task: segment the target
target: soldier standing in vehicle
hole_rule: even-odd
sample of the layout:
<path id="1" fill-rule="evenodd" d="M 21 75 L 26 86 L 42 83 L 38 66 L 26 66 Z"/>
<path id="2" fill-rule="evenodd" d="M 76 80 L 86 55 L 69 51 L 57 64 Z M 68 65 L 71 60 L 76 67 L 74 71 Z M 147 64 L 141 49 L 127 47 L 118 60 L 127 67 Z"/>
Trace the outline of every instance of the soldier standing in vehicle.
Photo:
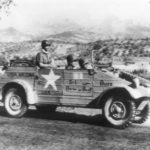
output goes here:
<path id="1" fill-rule="evenodd" d="M 52 41 L 50 42 L 46 40 L 43 40 L 41 43 L 41 48 L 42 48 L 41 52 L 39 52 L 36 56 L 36 65 L 41 68 L 55 68 L 55 65 L 54 60 L 51 55 L 52 54 L 47 51 L 49 50 L 51 45 L 52 45 Z"/>

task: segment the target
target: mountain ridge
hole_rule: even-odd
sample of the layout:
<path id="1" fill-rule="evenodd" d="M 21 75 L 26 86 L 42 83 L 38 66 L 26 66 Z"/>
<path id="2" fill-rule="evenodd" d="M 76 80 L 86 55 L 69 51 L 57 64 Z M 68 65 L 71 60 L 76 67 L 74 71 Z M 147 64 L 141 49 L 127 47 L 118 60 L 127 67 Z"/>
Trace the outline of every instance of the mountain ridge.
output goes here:
<path id="1" fill-rule="evenodd" d="M 46 39 L 58 40 L 58 41 L 86 43 L 95 41 L 99 40 L 114 39 L 128 39 L 132 38 L 135 39 L 146 38 L 150 38 L 150 25 L 146 25 L 136 24 L 129 22 L 124 22 L 124 23 L 121 21 L 116 19 L 115 22 L 112 18 L 112 20 L 108 19 L 107 21 L 103 21 L 105 22 L 100 25 L 89 27 L 78 24 L 72 21 L 67 20 L 62 22 L 54 23 L 52 24 L 48 23 L 43 26 L 42 30 L 39 30 L 36 34 L 35 32 L 31 30 L 28 34 L 24 31 L 24 32 L 19 31 L 16 29 L 12 27 L 7 28 L 2 30 L 0 30 L 0 42 L 15 42 L 30 41 L 34 41 Z"/>

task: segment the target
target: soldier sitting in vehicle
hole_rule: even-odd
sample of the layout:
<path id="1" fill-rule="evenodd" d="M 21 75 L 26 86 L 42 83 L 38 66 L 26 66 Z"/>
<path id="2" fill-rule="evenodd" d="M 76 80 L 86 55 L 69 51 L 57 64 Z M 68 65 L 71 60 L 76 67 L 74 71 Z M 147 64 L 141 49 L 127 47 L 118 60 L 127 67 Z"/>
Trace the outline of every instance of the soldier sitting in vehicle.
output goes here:
<path id="1" fill-rule="evenodd" d="M 78 69 L 88 69 L 86 66 L 87 63 L 85 63 L 84 59 L 80 58 L 78 61 L 79 65 L 80 68 Z"/>
<path id="2" fill-rule="evenodd" d="M 52 42 L 50 43 L 49 44 L 47 40 L 43 40 L 41 43 L 42 51 L 41 49 L 41 53 L 40 51 L 36 56 L 36 65 L 40 68 L 55 68 L 54 60 L 49 52 L 48 53 L 49 48 L 52 44 Z"/>
<path id="3" fill-rule="evenodd" d="M 78 61 L 79 65 L 79 69 L 93 69 L 93 68 L 89 62 L 84 62 L 86 61 L 82 58 L 81 57 Z"/>
<path id="4" fill-rule="evenodd" d="M 79 65 L 80 68 L 78 69 L 86 69 L 84 59 L 80 58 L 78 61 Z"/>
<path id="5" fill-rule="evenodd" d="M 73 57 L 71 54 L 66 57 L 67 61 L 67 64 L 66 69 L 74 69 L 73 60 L 74 62 Z"/>
<path id="6" fill-rule="evenodd" d="M 79 69 L 84 70 L 88 70 L 89 75 L 92 75 L 96 73 L 96 72 L 93 68 L 90 63 L 86 62 L 85 62 L 83 58 L 80 58 L 78 61 L 79 65 Z"/>

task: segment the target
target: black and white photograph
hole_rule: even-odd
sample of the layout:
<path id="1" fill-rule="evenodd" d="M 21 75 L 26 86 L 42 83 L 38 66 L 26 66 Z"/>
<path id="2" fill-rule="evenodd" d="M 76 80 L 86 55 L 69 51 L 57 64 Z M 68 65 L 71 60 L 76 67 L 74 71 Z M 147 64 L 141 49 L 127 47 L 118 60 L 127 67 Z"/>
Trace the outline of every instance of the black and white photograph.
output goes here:
<path id="1" fill-rule="evenodd" d="M 150 150 L 150 46 L 150 0 L 0 0 L 0 150 Z"/>

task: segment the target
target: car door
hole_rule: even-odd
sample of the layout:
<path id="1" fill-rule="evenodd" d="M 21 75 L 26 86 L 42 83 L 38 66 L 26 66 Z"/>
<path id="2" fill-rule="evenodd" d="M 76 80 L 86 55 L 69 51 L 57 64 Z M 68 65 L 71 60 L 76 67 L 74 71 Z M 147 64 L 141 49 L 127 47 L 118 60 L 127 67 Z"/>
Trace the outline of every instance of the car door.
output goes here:
<path id="1" fill-rule="evenodd" d="M 39 101 L 47 103 L 51 102 L 55 103 L 59 103 L 59 99 L 63 94 L 63 70 L 59 69 L 50 69 L 42 68 L 37 71 L 37 78 L 38 76 L 35 87 L 39 97 Z"/>

